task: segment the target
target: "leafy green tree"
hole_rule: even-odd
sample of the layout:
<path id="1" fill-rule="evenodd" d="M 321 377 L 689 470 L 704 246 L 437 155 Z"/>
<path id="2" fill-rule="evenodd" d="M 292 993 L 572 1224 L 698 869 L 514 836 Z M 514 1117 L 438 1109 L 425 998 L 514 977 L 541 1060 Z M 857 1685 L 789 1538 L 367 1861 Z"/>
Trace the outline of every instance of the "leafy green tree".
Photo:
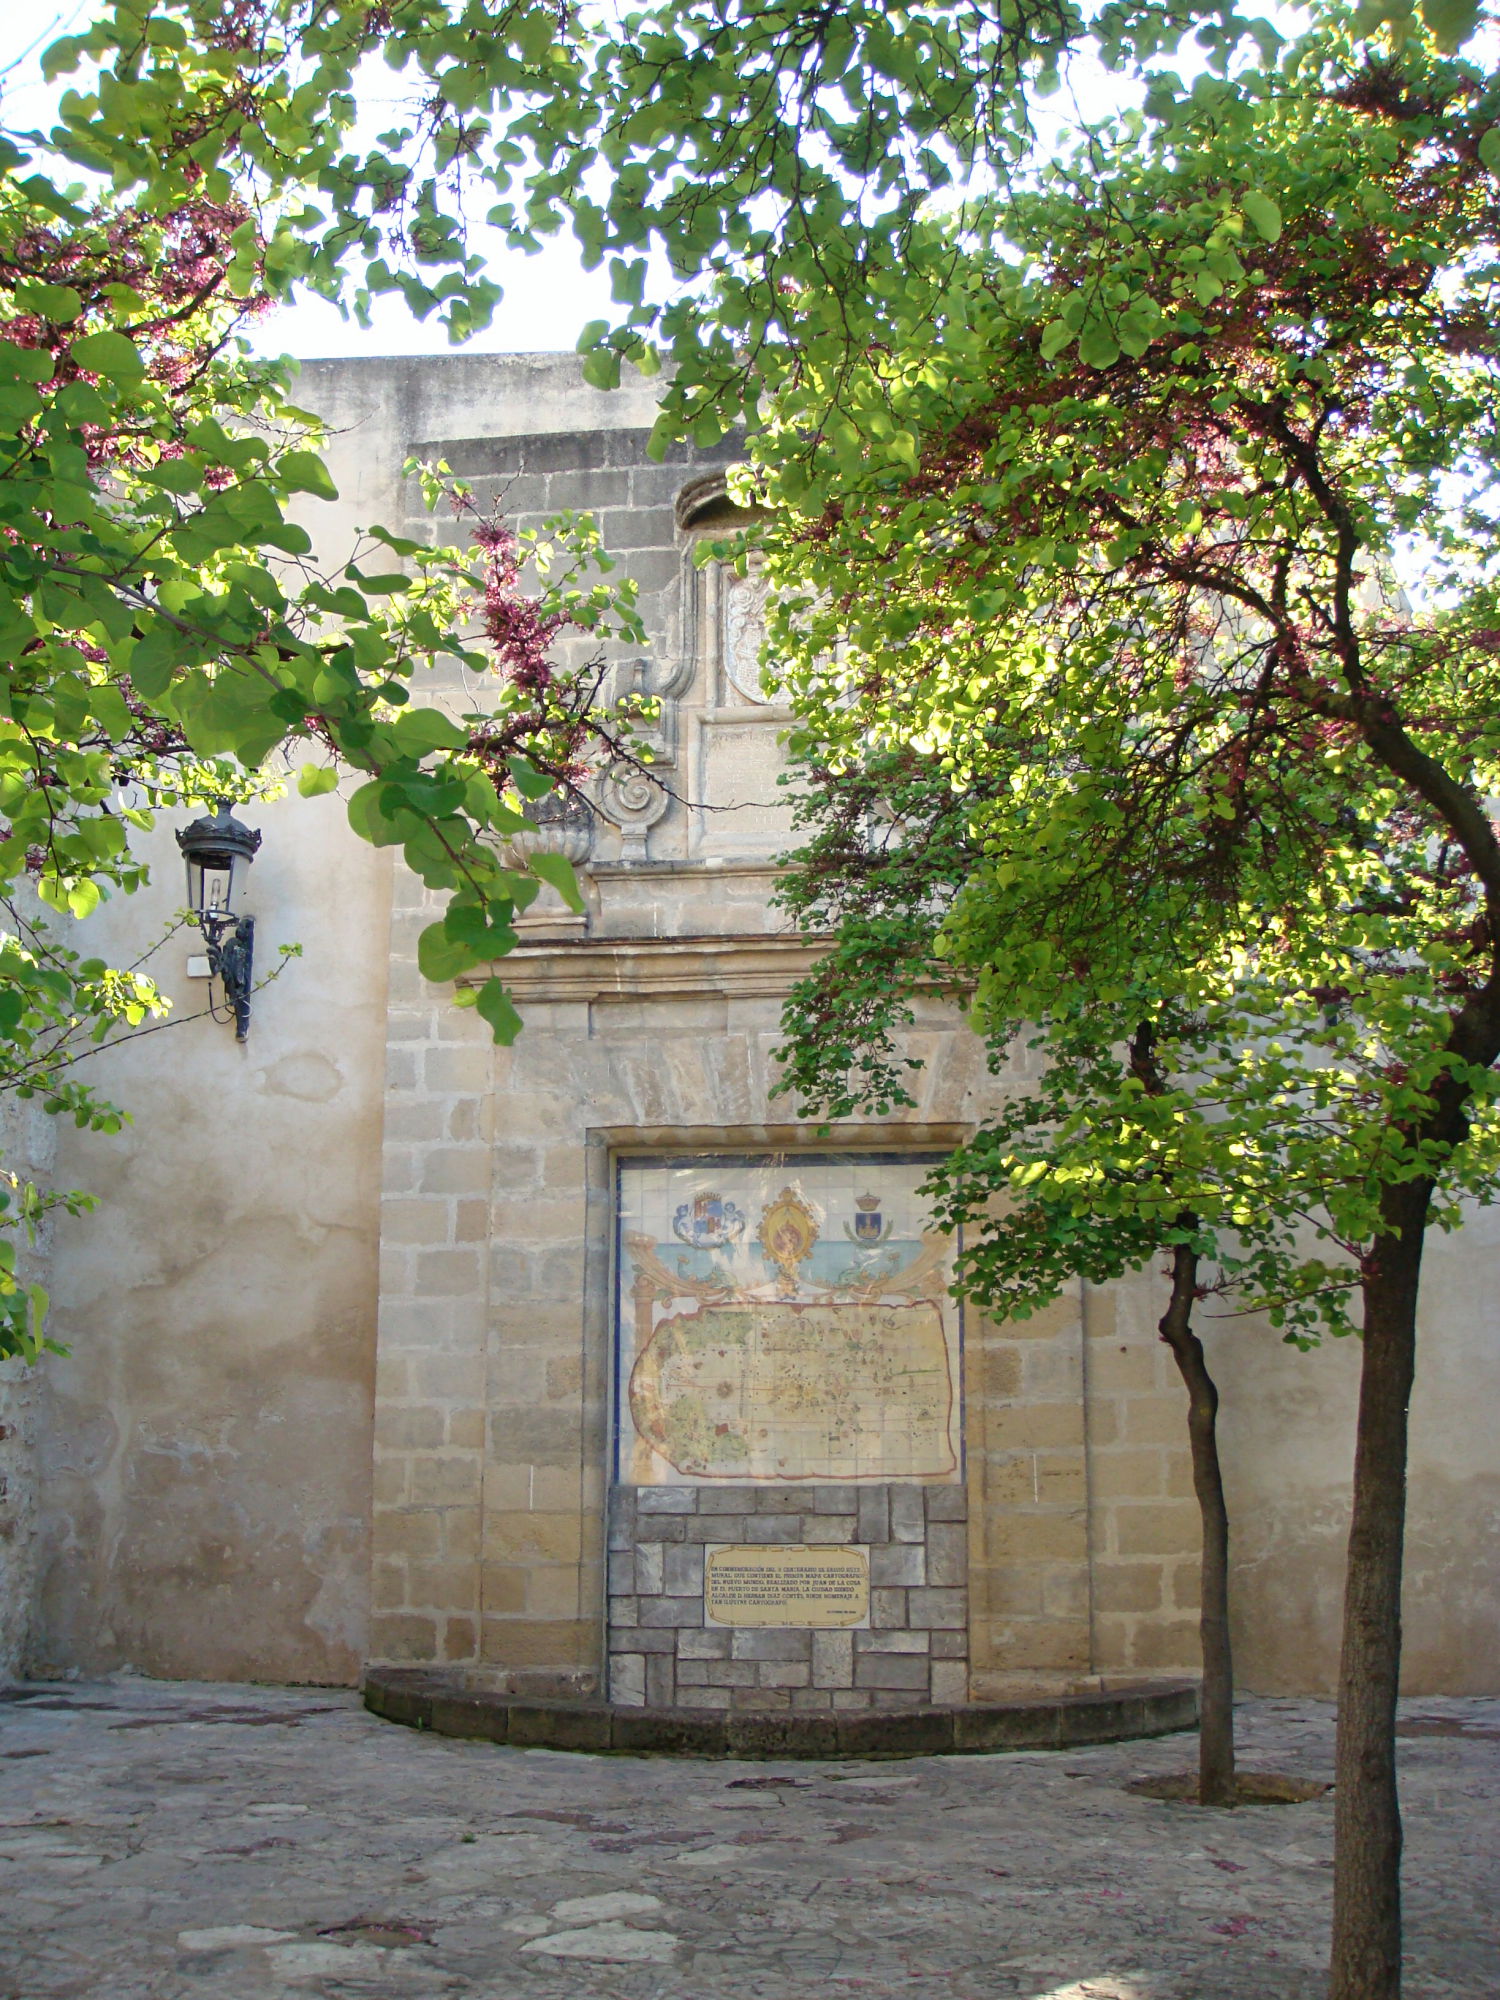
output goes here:
<path id="1" fill-rule="evenodd" d="M 1156 97 L 1026 186 L 913 230 L 901 269 L 867 314 L 864 353 L 809 338 L 752 447 L 782 605 L 769 648 L 805 718 L 798 747 L 833 779 L 905 744 L 936 760 L 970 811 L 975 863 L 942 932 L 944 957 L 973 981 L 979 1019 L 1049 1018 L 1061 1000 L 1110 1007 L 1141 987 L 1185 1017 L 1230 1009 L 1248 978 L 1284 1104 L 1312 1106 L 1330 1240 L 1350 1246 L 1364 1351 L 1340 1693 L 1333 2000 L 1400 1992 L 1399 1829 L 1394 1758 L 1406 1432 L 1423 1239 L 1464 1198 L 1492 1199 L 1500 992 L 1500 852 L 1485 801 L 1498 791 L 1491 500 L 1498 392 L 1488 302 L 1495 275 L 1498 88 L 1485 73 L 1410 35 L 1397 60 L 1331 29 L 1290 48 L 1275 69 Z M 1416 537 L 1428 557 L 1429 608 L 1414 612 L 1389 585 L 1392 565 Z"/>
<path id="2" fill-rule="evenodd" d="M 1236 1803 L 1228 1518 L 1217 1446 L 1218 1393 L 1193 1318 L 1200 1301 L 1213 1297 L 1237 1319 L 1259 1312 L 1297 1346 L 1349 1334 L 1361 1243 L 1340 1233 L 1351 1161 L 1349 1121 L 1361 1122 L 1381 1051 L 1354 1038 L 1343 995 L 1309 1024 L 1304 1005 L 1243 963 L 1185 990 L 1152 986 L 1153 960 L 1139 953 L 1106 993 L 1085 977 L 1058 987 L 1044 1010 L 1030 981 L 1019 1005 L 1004 950 L 969 961 L 955 949 L 965 901 L 984 869 L 999 758 L 976 773 L 972 791 L 958 791 L 942 761 L 901 748 L 863 752 L 857 764 L 814 770 L 798 806 L 809 837 L 779 895 L 800 929 L 831 939 L 831 949 L 790 997 L 782 1090 L 831 1119 L 913 1103 L 901 1037 L 919 992 L 954 990 L 968 998 L 995 1072 L 1008 1078 L 1001 1106 L 932 1173 L 925 1190 L 945 1228 L 963 1231 L 956 1269 L 961 1291 L 1000 1319 L 1025 1319 L 1080 1277 L 1099 1285 L 1159 1260 L 1170 1290 L 1158 1325 L 1188 1392 L 1188 1441 L 1202 1524 L 1200 1803 Z M 1461 1211 L 1447 1199 L 1440 1218 L 1453 1227 Z M 1483 1192 L 1490 1167 L 1473 1162 Z"/>
<path id="3" fill-rule="evenodd" d="M 449 906 L 420 942 L 423 971 L 441 980 L 503 956 L 515 939 L 510 920 L 549 882 L 576 904 L 576 884 L 559 856 L 506 853 L 530 799 L 576 778 L 591 756 L 629 755 L 630 718 L 602 697 L 601 644 L 641 636 L 631 590 L 605 581 L 610 565 L 589 522 L 573 515 L 520 540 L 466 508 L 467 547 L 435 548 L 372 527 L 342 567 L 317 563 L 293 504 L 336 495 L 319 453 L 319 424 L 292 401 L 292 366 L 254 360 L 243 334 L 297 280 L 362 305 L 385 288 L 462 336 L 499 296 L 438 197 L 458 142 L 453 121 L 531 78 L 545 96 L 573 73 L 550 7 L 335 6 L 250 0 L 131 1 L 49 51 L 48 72 L 72 77 L 46 133 L 0 127 L 0 894 L 76 918 L 142 878 L 130 841 L 159 807 L 236 794 L 272 752 L 304 756 L 302 791 L 329 790 L 344 770 L 363 777 L 348 810 L 360 835 L 393 846 Z M 89 967 L 37 930 L 0 949 L 0 1091 L 22 1090 L 103 1130 L 119 1115 L 57 1072 L 61 1044 L 151 1004 L 125 975 Z M 430 102 L 408 132 L 360 147 L 355 73 L 373 55 L 417 64 Z M 40 1292 L 17 1284 L 13 1262 L 0 1269 L 9 1348 L 35 1350 Z M 463 992 L 503 1040 L 520 1024 L 500 979 Z M 458 661 L 472 671 L 464 713 L 431 699 L 427 673 Z M 9 1213 L 31 1227 L 50 1198 L 17 1173 Z M 570 634 L 572 666 L 552 659 Z"/>
<path id="4" fill-rule="evenodd" d="M 70 950 L 39 918 L 10 901 L 3 905 L 6 927 L 0 930 L 0 1055 L 5 1095 L 17 1105 L 37 1100 L 48 1115 L 70 1115 L 80 1129 L 118 1131 L 123 1114 L 72 1073 L 75 1063 L 117 1034 L 135 1031 L 150 1017 L 166 1011 L 153 983 L 136 968 L 118 970 Z M 18 1355 L 31 1362 L 50 1344 L 42 1331 L 48 1302 L 46 1288 L 27 1270 L 27 1257 L 47 1216 L 59 1208 L 76 1216 L 94 1205 L 84 1192 L 54 1190 L 10 1164 L 0 1167 L 0 1359 Z"/>

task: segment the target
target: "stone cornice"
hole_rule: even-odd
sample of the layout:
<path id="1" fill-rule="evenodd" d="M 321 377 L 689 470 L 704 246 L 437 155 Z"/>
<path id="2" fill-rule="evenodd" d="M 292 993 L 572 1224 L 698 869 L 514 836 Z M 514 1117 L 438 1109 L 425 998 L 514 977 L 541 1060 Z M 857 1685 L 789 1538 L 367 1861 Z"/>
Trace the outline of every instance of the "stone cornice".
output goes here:
<path id="1" fill-rule="evenodd" d="M 576 1001 L 717 995 L 744 997 L 783 997 L 827 950 L 827 941 L 787 932 L 675 937 L 578 937 L 523 941 L 492 967 L 520 1001 Z M 472 975 L 466 983 L 477 983 L 489 973 Z"/>

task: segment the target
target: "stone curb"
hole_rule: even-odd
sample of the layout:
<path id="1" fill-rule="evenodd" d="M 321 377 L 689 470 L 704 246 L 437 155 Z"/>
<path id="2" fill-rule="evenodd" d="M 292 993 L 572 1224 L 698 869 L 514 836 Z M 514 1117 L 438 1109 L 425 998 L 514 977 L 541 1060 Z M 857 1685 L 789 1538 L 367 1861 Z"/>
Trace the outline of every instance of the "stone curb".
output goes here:
<path id="1" fill-rule="evenodd" d="M 540 1701 L 465 1689 L 459 1678 L 429 1669 L 368 1668 L 362 1690 L 366 1709 L 388 1720 L 440 1734 L 519 1746 L 602 1753 L 718 1758 L 874 1758 L 1066 1748 L 1160 1735 L 1194 1728 L 1199 1718 L 1196 1682 L 1150 1681 L 1116 1691 L 1027 1698 L 1008 1703 L 840 1713 L 767 1713 L 656 1709 L 562 1700 Z"/>

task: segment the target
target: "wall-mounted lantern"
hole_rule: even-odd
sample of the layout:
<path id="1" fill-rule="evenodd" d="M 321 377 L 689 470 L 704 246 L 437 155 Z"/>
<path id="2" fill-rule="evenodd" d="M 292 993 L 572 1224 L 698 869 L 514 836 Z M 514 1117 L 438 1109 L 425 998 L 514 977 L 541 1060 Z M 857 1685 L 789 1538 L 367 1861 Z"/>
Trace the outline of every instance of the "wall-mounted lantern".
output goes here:
<path id="1" fill-rule="evenodd" d="M 232 817 L 229 800 L 220 799 L 215 814 L 197 819 L 175 835 L 186 862 L 189 910 L 206 943 L 210 976 L 219 978 L 234 1019 L 237 1041 L 247 1040 L 253 975 L 254 918 L 235 914 L 234 904 L 263 836 Z"/>

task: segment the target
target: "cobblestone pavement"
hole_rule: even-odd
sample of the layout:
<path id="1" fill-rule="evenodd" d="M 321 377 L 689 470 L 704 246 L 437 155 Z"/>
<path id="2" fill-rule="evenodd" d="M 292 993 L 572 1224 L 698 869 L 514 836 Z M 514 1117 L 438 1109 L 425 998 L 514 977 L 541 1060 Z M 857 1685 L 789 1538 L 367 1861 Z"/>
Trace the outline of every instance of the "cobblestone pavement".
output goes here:
<path id="1" fill-rule="evenodd" d="M 1210 1813 L 1129 1795 L 1126 1779 L 1184 1768 L 1190 1737 L 1067 1752 L 848 1764 L 746 1764 L 578 1756 L 444 1740 L 375 1721 L 348 1692 L 121 1681 L 20 1689 L 0 1699 L 0 2000 L 317 2000 L 814 2000 L 999 2000 L 1317 2000 L 1330 1887 L 1331 1803 Z M 1425 1700 L 1405 1705 L 1402 1752 L 1408 1846 L 1409 2000 L 1494 2000 L 1500 1989 L 1500 1701 Z M 1240 1711 L 1246 1766 L 1330 1776 L 1333 1717 L 1327 1704 L 1270 1701 Z"/>

